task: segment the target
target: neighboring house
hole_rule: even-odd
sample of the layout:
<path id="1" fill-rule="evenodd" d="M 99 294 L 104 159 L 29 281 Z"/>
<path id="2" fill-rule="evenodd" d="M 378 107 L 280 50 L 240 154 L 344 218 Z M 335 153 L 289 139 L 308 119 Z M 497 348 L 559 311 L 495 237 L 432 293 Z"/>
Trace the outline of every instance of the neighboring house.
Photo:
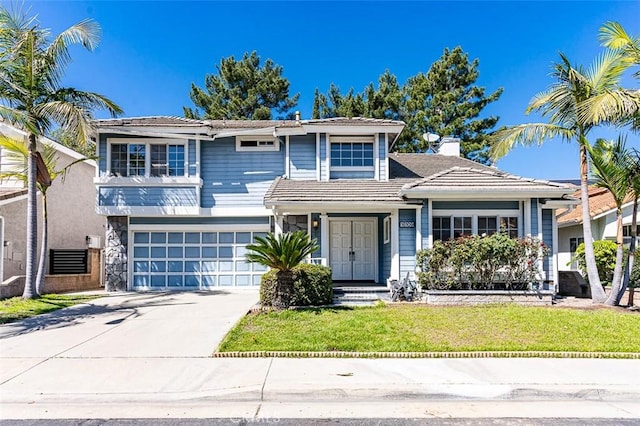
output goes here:
<path id="1" fill-rule="evenodd" d="M 581 203 L 570 209 L 558 209 L 557 216 L 559 243 L 559 270 L 578 270 L 577 263 L 572 259 L 579 244 L 583 242 L 583 224 Z M 617 231 L 616 226 L 616 204 L 611 194 L 608 190 L 591 185 L 589 189 L 589 203 L 593 240 L 616 240 Z M 625 200 L 623 206 L 623 233 L 626 244 L 630 242 L 632 216 L 633 216 L 633 201 L 630 195 Z M 580 189 L 572 195 L 577 198 L 581 197 Z"/>
<path id="2" fill-rule="evenodd" d="M 246 245 L 263 233 L 305 229 L 319 242 L 320 249 L 313 254 L 314 261 L 332 267 L 334 281 L 384 283 L 416 269 L 415 251 L 431 246 L 433 241 L 465 234 L 493 233 L 503 228 L 512 236 L 535 235 L 551 247 L 551 254 L 544 259 L 542 275 L 545 281 L 557 282 L 557 236 L 554 209 L 572 204 L 567 197 L 574 189 L 552 182 L 521 178 L 459 157 L 459 140 L 446 138 L 438 154 L 389 154 L 405 124 L 398 121 L 357 118 L 274 121 L 202 121 L 171 117 L 145 117 L 96 121 L 100 158 L 97 185 L 97 212 L 107 218 L 106 251 L 106 286 L 113 290 L 139 290 L 181 288 L 243 287 L 258 286 L 264 267 L 245 261 Z"/>
<path id="3" fill-rule="evenodd" d="M 97 236 L 104 235 L 104 218 L 95 213 L 95 189 L 92 180 L 96 172 L 96 162 L 86 160 L 71 167 L 64 181 L 60 178 L 55 180 L 48 192 L 49 234 L 49 249 L 87 249 L 87 236 Z M 26 235 L 27 191 L 22 182 L 6 179 L 0 182 L 0 257 L 0 283 L 14 276 L 25 275 L 26 259 Z M 80 154 L 47 138 L 41 138 L 40 141 L 54 146 L 58 153 L 57 168 L 61 169 L 68 164 L 84 157 Z M 26 133 L 0 121 L 0 133 L 8 137 L 22 139 L 26 137 Z M 42 227 L 42 197 L 38 195 L 38 238 L 40 242 Z M 12 166 L 0 147 L 0 170 L 8 170 Z M 100 245 L 94 237 L 92 244 Z M 45 266 L 49 273 L 49 263 Z"/>

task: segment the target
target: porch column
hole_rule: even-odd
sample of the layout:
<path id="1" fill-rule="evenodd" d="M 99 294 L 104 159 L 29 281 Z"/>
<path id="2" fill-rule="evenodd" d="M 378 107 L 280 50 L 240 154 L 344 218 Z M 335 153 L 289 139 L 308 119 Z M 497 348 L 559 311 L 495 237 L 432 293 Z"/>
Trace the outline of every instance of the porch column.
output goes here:
<path id="1" fill-rule="evenodd" d="M 416 252 L 422 249 L 422 205 L 421 205 L 416 208 L 416 214 L 415 212 L 416 217 L 415 221 L 416 239 Z"/>
<path id="2" fill-rule="evenodd" d="M 526 199 L 523 203 L 524 217 L 524 235 L 527 236 L 531 236 L 532 231 L 531 222 L 531 201 L 530 199 Z"/>
<path id="3" fill-rule="evenodd" d="M 554 282 L 554 294 L 558 289 L 558 259 L 558 231 L 556 215 L 556 211 L 552 209 L 552 227 L 553 231 L 552 236 L 552 246 L 553 270 L 553 274 L 552 278 Z"/>
<path id="4" fill-rule="evenodd" d="M 325 260 L 327 267 L 329 264 L 329 223 L 328 216 L 325 212 L 320 215 L 320 225 L 321 257 Z"/>
<path id="5" fill-rule="evenodd" d="M 391 218 L 390 222 L 391 254 L 390 277 L 392 279 L 400 279 L 400 266 L 399 243 L 399 214 L 398 209 L 394 209 L 391 213 L 390 218 Z"/>
<path id="6" fill-rule="evenodd" d="M 274 232 L 275 236 L 277 236 L 283 233 L 284 221 L 284 217 L 281 215 L 275 215 L 274 218 Z"/>

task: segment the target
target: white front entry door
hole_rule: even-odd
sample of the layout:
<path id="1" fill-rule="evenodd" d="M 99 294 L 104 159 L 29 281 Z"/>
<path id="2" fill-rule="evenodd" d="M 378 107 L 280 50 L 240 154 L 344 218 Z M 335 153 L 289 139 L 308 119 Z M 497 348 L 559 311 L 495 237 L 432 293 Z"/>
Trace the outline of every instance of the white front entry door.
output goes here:
<path id="1" fill-rule="evenodd" d="M 330 262 L 334 280 L 364 281 L 375 280 L 376 276 L 375 272 L 377 265 L 375 257 L 375 219 L 359 219 L 355 220 L 330 220 Z"/>

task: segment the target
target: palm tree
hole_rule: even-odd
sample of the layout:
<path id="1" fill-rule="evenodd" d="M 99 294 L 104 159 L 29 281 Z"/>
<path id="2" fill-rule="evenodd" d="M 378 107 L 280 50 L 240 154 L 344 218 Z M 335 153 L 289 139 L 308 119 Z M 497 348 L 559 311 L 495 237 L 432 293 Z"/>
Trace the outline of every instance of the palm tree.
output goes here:
<path id="1" fill-rule="evenodd" d="M 616 90 L 604 91 L 589 99 L 580 113 L 584 119 L 596 123 L 605 122 L 623 125 L 631 125 L 634 130 L 640 129 L 640 90 L 632 90 L 620 88 Z M 627 67 L 640 65 L 640 37 L 631 37 L 618 22 L 607 22 L 601 27 L 599 37 L 603 46 L 621 54 L 623 64 Z M 640 71 L 636 71 L 634 75 L 640 80 Z"/>
<path id="2" fill-rule="evenodd" d="M 554 65 L 552 75 L 557 81 L 548 89 L 536 95 L 525 112 L 540 111 L 543 117 L 548 117 L 549 123 L 530 123 L 501 129 L 492 135 L 494 142 L 490 154 L 494 160 L 506 155 L 516 144 L 523 145 L 541 144 L 544 140 L 558 137 L 565 141 L 577 140 L 580 148 L 580 168 L 584 242 L 588 277 L 594 303 L 605 302 L 606 296 L 599 279 L 594 256 L 588 193 L 588 178 L 589 166 L 587 157 L 588 133 L 595 126 L 594 122 L 585 119 L 579 112 L 588 100 L 604 92 L 616 90 L 621 76 L 627 67 L 621 59 L 622 55 L 615 51 L 606 51 L 587 71 L 580 67 L 573 67 L 567 57 L 561 53 L 561 61 Z"/>
<path id="3" fill-rule="evenodd" d="M 617 251 L 611 293 L 605 303 L 609 305 L 618 305 L 624 290 L 621 294 L 622 284 L 622 276 L 624 264 L 623 215 L 622 207 L 630 191 L 631 185 L 631 172 L 632 160 L 629 152 L 625 146 L 625 139 L 621 136 L 614 142 L 609 142 L 600 138 L 592 147 L 587 146 L 592 166 L 592 174 L 595 179 L 595 185 L 608 190 L 611 194 L 616 205 L 616 239 Z"/>
<path id="4" fill-rule="evenodd" d="M 25 128 L 28 135 L 28 153 L 29 157 L 27 179 L 28 198 L 27 215 L 26 281 L 23 298 L 34 297 L 36 286 L 35 262 L 37 239 L 36 169 L 37 137 L 45 134 L 56 123 L 80 141 L 86 142 L 91 131 L 92 110 L 98 108 L 106 109 L 114 116 L 122 112 L 120 107 L 104 96 L 61 86 L 61 79 L 70 60 L 70 45 L 79 44 L 91 51 L 96 47 L 100 37 L 100 26 L 92 20 L 84 20 L 62 32 L 50 40 L 49 30 L 41 28 L 35 18 L 28 17 L 20 11 L 14 13 L 0 6 L 0 117 Z"/>
<path id="5" fill-rule="evenodd" d="M 66 174 L 73 165 L 83 161 L 95 159 L 91 157 L 87 157 L 75 160 L 61 169 L 57 169 L 57 153 L 55 147 L 48 144 L 44 144 L 41 151 L 43 162 L 51 179 L 48 183 L 37 182 L 38 191 L 42 194 L 42 219 L 43 219 L 41 248 L 36 279 L 35 294 L 40 295 L 44 284 L 46 259 L 48 248 L 48 202 L 47 191 L 52 183 L 59 177 L 64 181 Z M 27 142 L 0 136 L 0 147 L 3 148 L 3 154 L 8 162 L 17 166 L 14 170 L 0 172 L 0 180 L 7 178 L 12 178 L 26 183 L 28 176 L 28 161 L 29 155 Z"/>
<path id="6" fill-rule="evenodd" d="M 247 246 L 249 252 L 246 257 L 249 261 L 261 264 L 277 270 L 277 286 L 273 306 L 278 309 L 287 309 L 290 305 L 293 292 L 294 279 L 292 269 L 319 248 L 315 239 L 311 240 L 305 231 L 297 231 L 293 233 L 286 233 L 275 236 L 270 232 L 266 237 L 255 236 L 255 243 Z"/>

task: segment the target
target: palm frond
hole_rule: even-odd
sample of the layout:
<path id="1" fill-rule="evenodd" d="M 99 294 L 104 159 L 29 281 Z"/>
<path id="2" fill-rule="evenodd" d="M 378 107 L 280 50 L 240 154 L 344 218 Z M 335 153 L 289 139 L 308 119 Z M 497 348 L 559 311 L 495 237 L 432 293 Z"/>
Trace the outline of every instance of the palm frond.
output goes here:
<path id="1" fill-rule="evenodd" d="M 246 257 L 249 261 L 261 264 L 280 271 L 287 271 L 296 266 L 312 253 L 319 248 L 315 240 L 311 240 L 308 235 L 303 231 L 296 231 L 298 232 L 281 234 L 277 236 L 271 233 L 267 234 L 266 237 L 256 236 L 255 243 L 246 246 L 249 251 Z"/>
<path id="2" fill-rule="evenodd" d="M 545 123 L 529 123 L 510 127 L 498 130 L 489 136 L 491 143 L 491 147 L 489 155 L 494 161 L 504 157 L 515 145 L 528 146 L 536 144 L 540 145 L 547 139 L 558 137 L 568 141 L 576 137 L 574 130 L 551 124 Z"/>
<path id="3" fill-rule="evenodd" d="M 629 152 L 625 146 L 625 139 L 622 135 L 614 142 L 607 141 L 599 138 L 593 146 L 586 145 L 592 167 L 590 172 L 595 180 L 595 185 L 606 189 L 610 191 L 618 208 L 621 208 L 626 196 L 632 188 L 630 171 L 632 170 L 632 159 Z"/>
<path id="4" fill-rule="evenodd" d="M 596 125 L 603 123 L 610 123 L 624 125 L 631 124 L 637 115 L 640 114 L 640 91 L 631 91 L 622 89 L 605 91 L 586 100 L 581 104 L 578 110 L 578 115 L 581 120 Z"/>

